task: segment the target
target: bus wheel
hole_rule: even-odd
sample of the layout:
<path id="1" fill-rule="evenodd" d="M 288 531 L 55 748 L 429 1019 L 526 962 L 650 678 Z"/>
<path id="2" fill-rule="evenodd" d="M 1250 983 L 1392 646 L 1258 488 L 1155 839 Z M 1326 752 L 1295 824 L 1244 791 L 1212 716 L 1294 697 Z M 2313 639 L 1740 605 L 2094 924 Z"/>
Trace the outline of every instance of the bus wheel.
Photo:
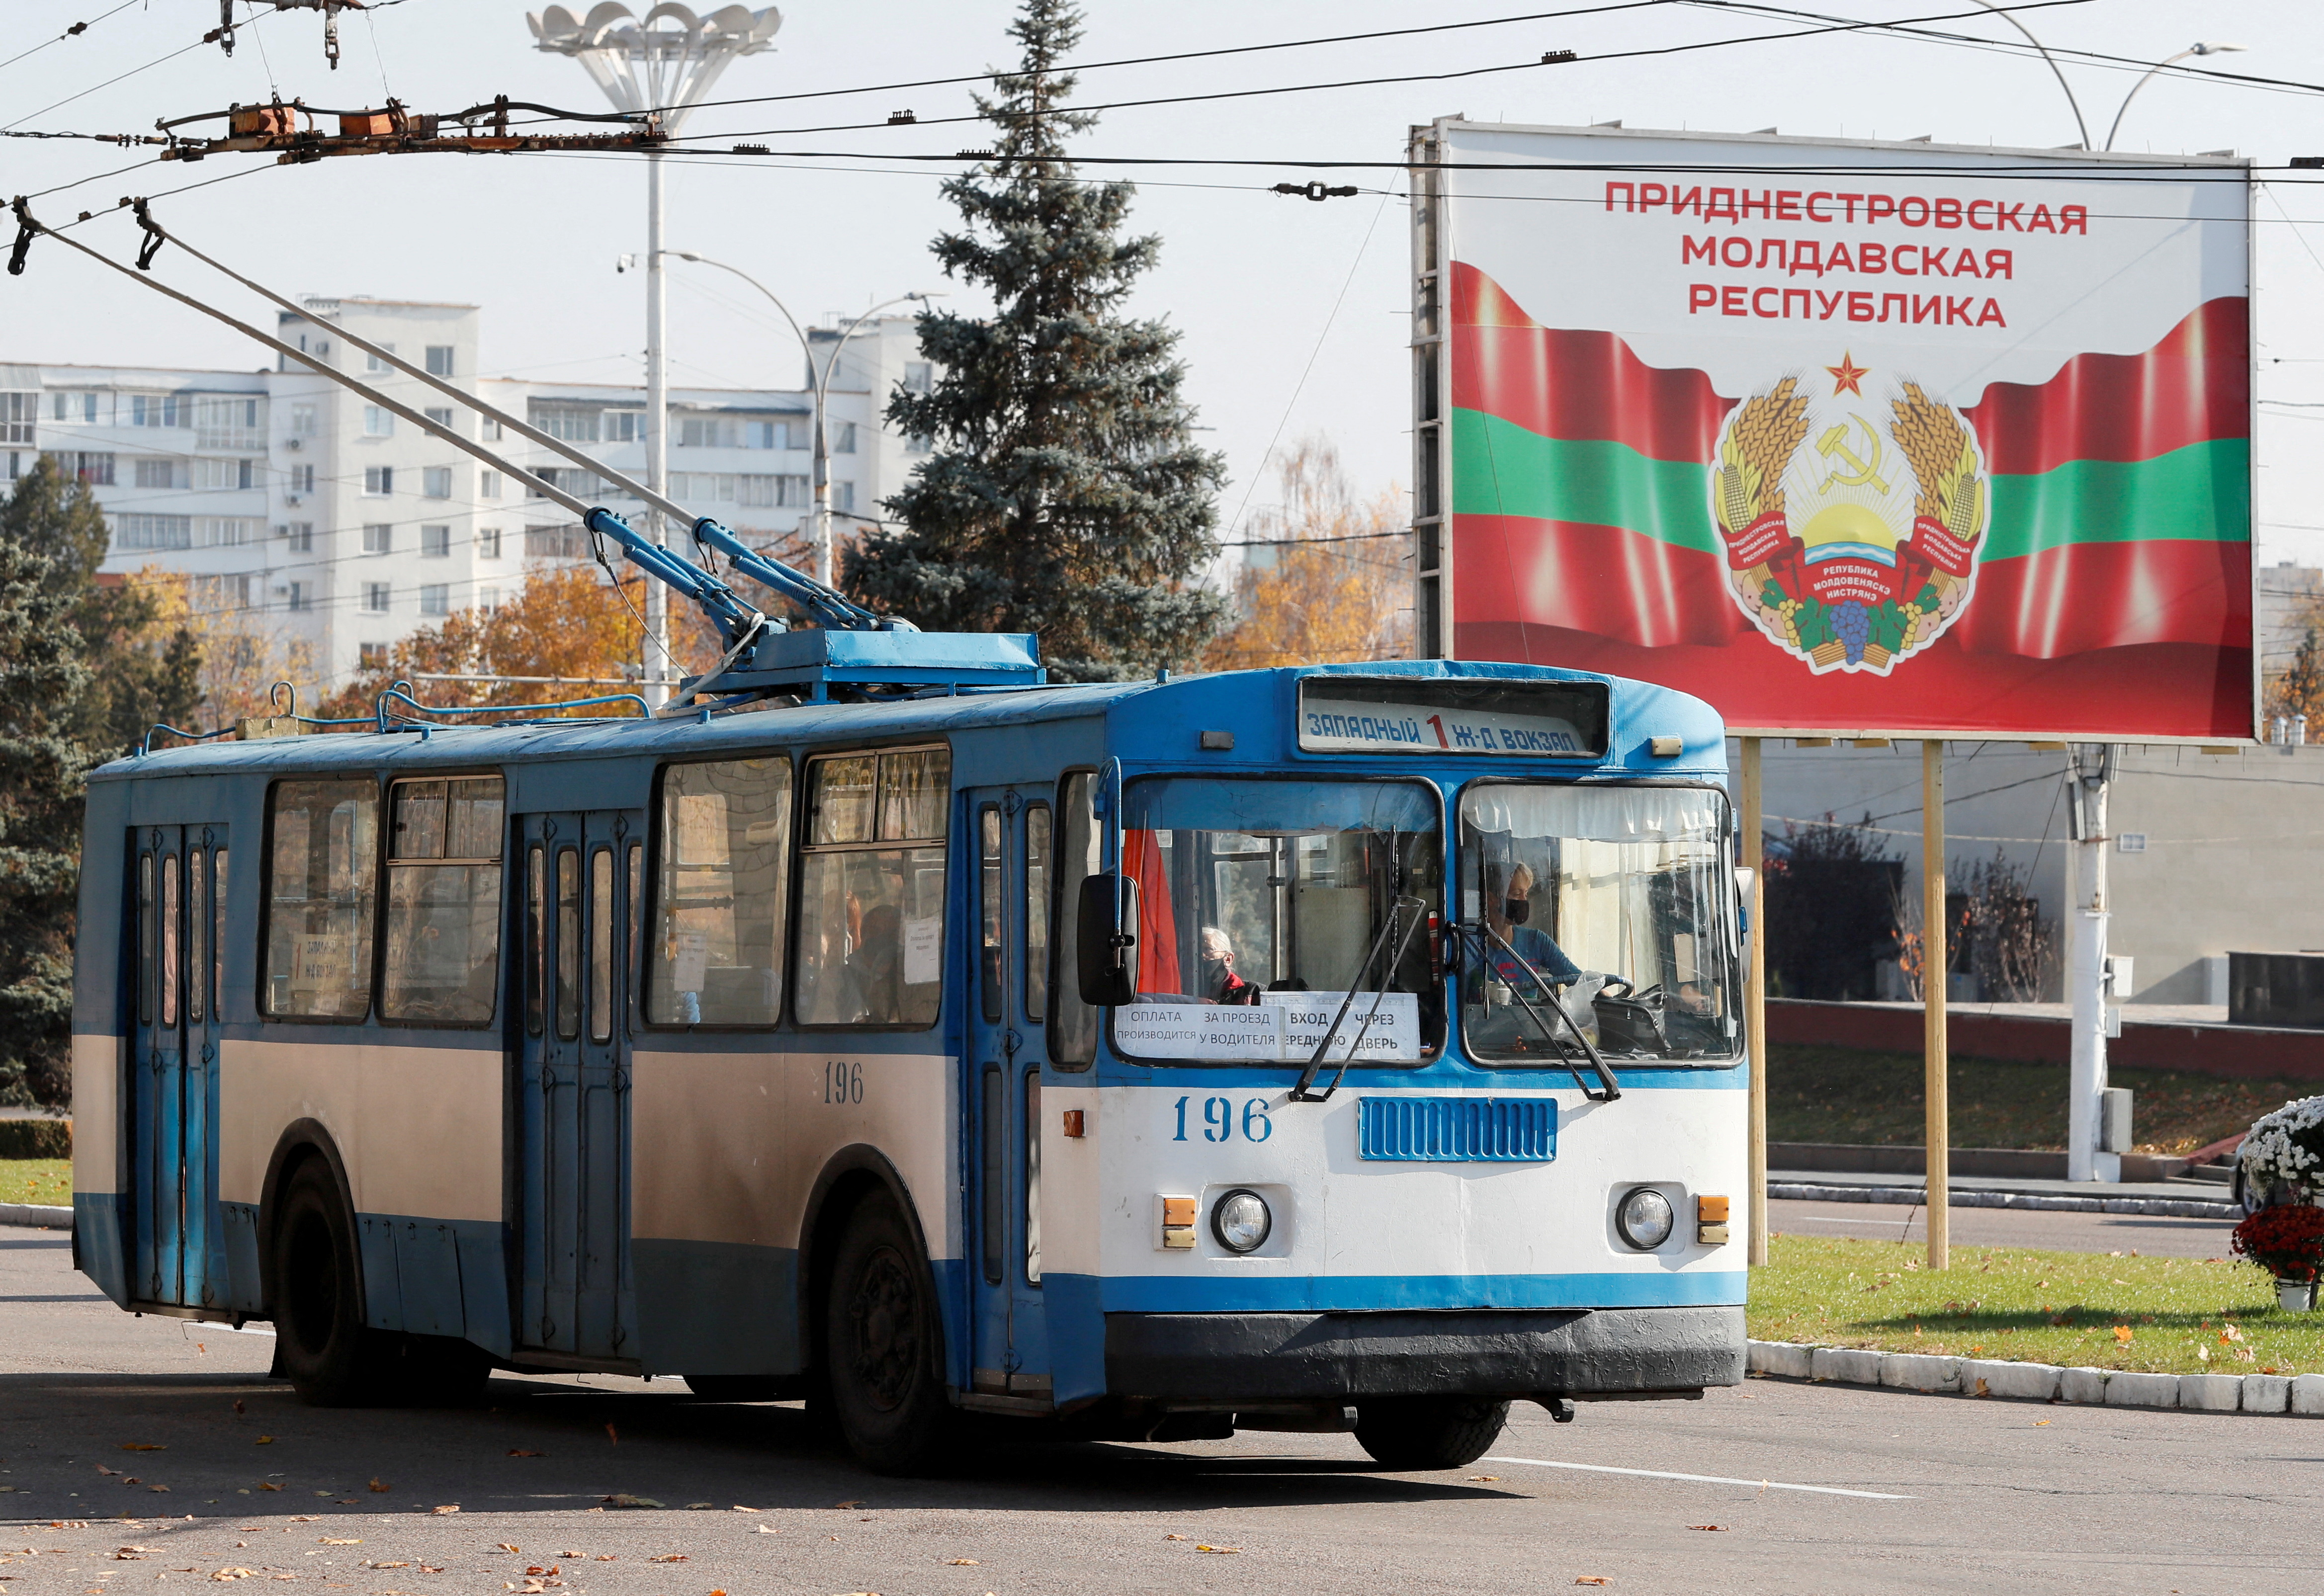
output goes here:
<path id="1" fill-rule="evenodd" d="M 1404 1398 L 1370 1400 L 1360 1404 L 1354 1435 L 1360 1445 L 1381 1465 L 1398 1471 L 1465 1467 L 1484 1454 L 1501 1433 L 1510 1407 L 1509 1401 L 1456 1398 Z"/>
<path id="2" fill-rule="evenodd" d="M 843 1437 L 858 1460 L 879 1473 L 910 1474 L 928 1471 L 939 1459 L 949 1412 L 940 1371 L 938 1319 L 926 1261 L 893 1200 L 883 1192 L 870 1195 L 853 1211 L 835 1254 L 826 1309 L 827 1382 L 834 1413 Z"/>
<path id="3" fill-rule="evenodd" d="M 273 1313 L 279 1364 L 305 1402 L 317 1407 L 352 1406 L 374 1399 L 383 1393 L 387 1337 L 364 1326 L 360 1311 L 360 1265 L 355 1239 L 327 1167 L 318 1158 L 302 1164 L 285 1184 L 272 1238 Z"/>

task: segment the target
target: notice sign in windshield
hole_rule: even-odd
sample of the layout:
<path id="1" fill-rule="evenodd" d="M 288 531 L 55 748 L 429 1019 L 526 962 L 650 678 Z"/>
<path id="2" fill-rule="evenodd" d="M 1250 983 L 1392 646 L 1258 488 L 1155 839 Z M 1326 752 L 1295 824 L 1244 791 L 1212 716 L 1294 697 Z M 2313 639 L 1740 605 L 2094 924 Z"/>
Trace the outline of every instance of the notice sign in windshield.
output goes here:
<path id="1" fill-rule="evenodd" d="M 1609 694 L 1600 683 L 1519 683 L 1315 677 L 1300 682 L 1298 743 L 1306 752 L 1437 753 L 1561 758 L 1597 758 L 1604 752 Z"/>
<path id="2" fill-rule="evenodd" d="M 1230 1063 L 1307 1063 L 1323 1040 L 1349 994 L 1344 992 L 1272 992 L 1260 1004 L 1241 1006 L 1148 1002 L 1122 1005 L 1114 1011 L 1114 1042 L 1125 1056 Z M 1326 1062 L 1408 1063 L 1422 1060 L 1417 997 L 1414 993 L 1359 993 L 1335 1034 Z"/>

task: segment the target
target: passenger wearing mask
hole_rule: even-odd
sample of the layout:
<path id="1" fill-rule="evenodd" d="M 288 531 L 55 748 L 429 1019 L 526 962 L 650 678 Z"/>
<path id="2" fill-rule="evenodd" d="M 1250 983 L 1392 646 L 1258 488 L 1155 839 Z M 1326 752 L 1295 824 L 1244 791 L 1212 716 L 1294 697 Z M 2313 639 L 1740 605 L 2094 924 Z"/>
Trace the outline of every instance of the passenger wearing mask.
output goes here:
<path id="1" fill-rule="evenodd" d="M 1577 978 L 1582 973 L 1545 931 L 1527 923 L 1531 915 L 1531 894 L 1536 881 L 1531 866 L 1520 862 L 1500 867 L 1497 874 L 1489 874 L 1484 906 L 1486 922 L 1493 934 L 1550 983 L 1562 986 Z M 1484 964 L 1490 981 L 1526 990 L 1534 986 L 1519 966 L 1499 945 L 1489 937 Z"/>
<path id="2" fill-rule="evenodd" d="M 1218 927 L 1203 927 L 1200 933 L 1201 964 L 1199 994 L 1202 1001 L 1214 1004 L 1245 1006 L 1259 1004 L 1262 994 L 1261 986 L 1242 979 L 1234 970 L 1234 956 L 1230 941 Z"/>

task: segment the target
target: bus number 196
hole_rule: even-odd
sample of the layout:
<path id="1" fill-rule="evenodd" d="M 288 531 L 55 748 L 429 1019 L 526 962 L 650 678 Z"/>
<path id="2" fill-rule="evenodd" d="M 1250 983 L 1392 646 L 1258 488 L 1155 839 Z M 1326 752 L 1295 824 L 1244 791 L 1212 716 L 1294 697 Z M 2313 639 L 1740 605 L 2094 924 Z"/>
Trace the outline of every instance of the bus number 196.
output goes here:
<path id="1" fill-rule="evenodd" d="M 1234 1104 L 1225 1096 L 1206 1097 L 1202 1106 L 1202 1139 L 1221 1143 L 1233 1139 L 1239 1124 Z M 1246 1100 L 1240 1112 L 1240 1131 L 1247 1140 L 1261 1143 L 1271 1135 L 1272 1126 L 1263 1097 Z M 1175 1104 L 1176 1124 L 1174 1141 L 1188 1140 L 1188 1115 L 1192 1096 L 1181 1096 Z"/>
<path id="2" fill-rule="evenodd" d="M 862 1065 L 859 1062 L 829 1061 L 824 1072 L 825 1093 L 825 1102 L 828 1104 L 860 1104 L 863 1099 Z"/>

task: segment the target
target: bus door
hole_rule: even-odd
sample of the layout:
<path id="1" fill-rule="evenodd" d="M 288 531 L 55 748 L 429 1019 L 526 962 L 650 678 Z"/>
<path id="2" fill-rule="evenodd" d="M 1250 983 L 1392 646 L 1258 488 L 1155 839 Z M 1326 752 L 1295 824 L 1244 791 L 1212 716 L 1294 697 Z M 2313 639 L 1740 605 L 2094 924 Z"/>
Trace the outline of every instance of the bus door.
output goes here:
<path id="1" fill-rule="evenodd" d="M 970 1195 L 973 1389 L 984 1396 L 1019 1398 L 1047 1406 L 1053 1394 L 1040 1266 L 1041 1082 L 1048 984 L 1052 812 L 1046 786 L 972 790 L 972 835 L 976 841 L 978 936 L 970 940 L 978 964 L 972 980 L 968 1091 L 974 1162 Z"/>
<path id="2" fill-rule="evenodd" d="M 218 824 L 141 827 L 132 834 L 136 904 L 131 978 L 134 989 L 129 1083 L 131 1294 L 135 1300 L 171 1305 L 222 1306 L 227 1288 L 225 1241 L 217 1204 L 217 1171 L 218 1079 L 217 964 L 227 827 Z"/>
<path id="3" fill-rule="evenodd" d="M 630 992 L 635 949 L 632 906 L 641 874 L 644 827 L 641 811 L 601 810 L 521 816 L 518 820 L 522 928 L 518 939 L 523 1010 L 515 1068 L 521 1318 L 516 1340 L 523 1346 L 589 1359 L 631 1356 L 634 1318 L 630 1259 Z"/>

